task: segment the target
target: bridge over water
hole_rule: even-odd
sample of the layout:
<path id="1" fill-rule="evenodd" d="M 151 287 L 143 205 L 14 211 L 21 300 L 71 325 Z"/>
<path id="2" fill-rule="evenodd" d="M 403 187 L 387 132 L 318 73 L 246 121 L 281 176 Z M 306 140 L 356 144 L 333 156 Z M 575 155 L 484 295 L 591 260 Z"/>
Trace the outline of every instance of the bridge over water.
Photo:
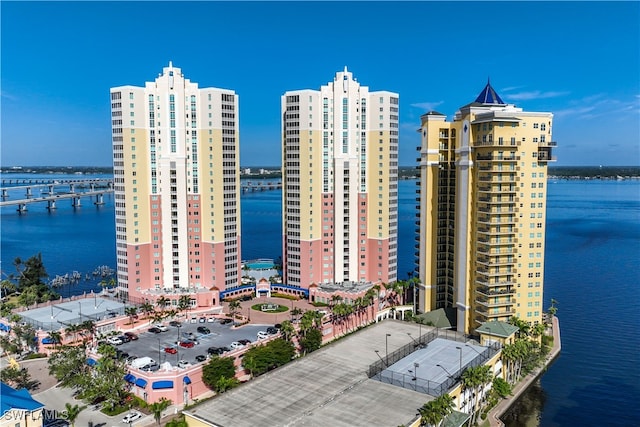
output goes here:
<path id="1" fill-rule="evenodd" d="M 19 212 L 27 212 L 27 205 L 39 202 L 46 203 L 49 210 L 56 209 L 56 202 L 70 199 L 73 207 L 81 207 L 81 197 L 95 198 L 94 204 L 99 205 L 104 204 L 104 194 L 113 193 L 113 179 L 70 179 L 62 180 L 44 179 L 19 178 L 15 179 L 2 179 L 0 207 L 7 206 L 16 206 Z M 282 182 L 268 181 L 261 182 L 241 181 L 241 193 L 260 191 L 276 190 L 282 188 Z"/>
<path id="2" fill-rule="evenodd" d="M 0 206 L 16 206 L 19 212 L 26 212 L 28 203 L 45 202 L 49 210 L 56 208 L 56 202 L 70 198 L 73 207 L 81 207 L 81 197 L 95 198 L 94 204 L 99 205 L 104 204 L 104 194 L 113 192 L 113 179 L 88 179 L 66 180 L 18 179 L 2 179 L 3 187 L 0 188 L 1 197 Z M 19 198 L 12 200 L 11 196 Z"/>

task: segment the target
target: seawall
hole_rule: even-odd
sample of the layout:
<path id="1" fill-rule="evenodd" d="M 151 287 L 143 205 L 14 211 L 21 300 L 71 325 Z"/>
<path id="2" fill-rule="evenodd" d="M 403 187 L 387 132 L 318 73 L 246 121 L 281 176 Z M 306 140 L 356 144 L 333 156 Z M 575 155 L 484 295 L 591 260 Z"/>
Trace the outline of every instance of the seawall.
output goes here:
<path id="1" fill-rule="evenodd" d="M 555 315 L 552 319 L 552 323 L 553 345 L 542 366 L 530 373 L 517 383 L 510 396 L 500 401 L 488 414 L 489 425 L 492 427 L 504 427 L 505 425 L 499 417 L 506 412 L 513 403 L 517 401 L 520 396 L 525 392 L 534 381 L 542 375 L 552 361 L 557 358 L 561 350 L 561 344 L 559 324 L 558 318 Z"/>

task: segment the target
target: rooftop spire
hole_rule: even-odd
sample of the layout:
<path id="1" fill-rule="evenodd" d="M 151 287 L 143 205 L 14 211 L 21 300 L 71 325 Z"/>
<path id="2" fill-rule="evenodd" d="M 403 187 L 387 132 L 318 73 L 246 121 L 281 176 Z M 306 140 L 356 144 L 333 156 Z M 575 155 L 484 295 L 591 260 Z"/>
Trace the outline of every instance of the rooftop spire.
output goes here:
<path id="1" fill-rule="evenodd" d="M 475 102 L 485 104 L 505 104 L 496 92 L 492 87 L 490 83 L 490 78 L 488 77 L 487 85 L 485 87 L 475 100 Z"/>

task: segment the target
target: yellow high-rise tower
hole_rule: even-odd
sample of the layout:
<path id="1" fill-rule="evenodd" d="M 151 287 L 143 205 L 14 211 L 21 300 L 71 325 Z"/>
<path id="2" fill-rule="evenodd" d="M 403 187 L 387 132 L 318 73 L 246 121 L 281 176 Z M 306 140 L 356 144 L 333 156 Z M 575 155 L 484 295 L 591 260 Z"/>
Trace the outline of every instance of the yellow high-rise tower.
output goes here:
<path id="1" fill-rule="evenodd" d="M 542 322 L 547 162 L 556 160 L 552 155 L 552 112 L 527 112 L 503 101 L 488 82 L 475 101 L 460 108 L 450 122 L 443 114 L 432 111 L 421 116 L 420 178 L 419 187 L 420 201 L 419 308 L 424 311 L 450 307 L 457 310 L 457 331 L 469 333 L 486 321 L 507 321 L 514 316 L 534 324 Z"/>
<path id="2" fill-rule="evenodd" d="M 184 76 L 181 69 L 169 64 L 154 81 L 146 83 L 144 87 L 124 86 L 111 88 L 111 101 L 118 285 L 120 295 L 136 301 L 155 301 L 161 297 L 168 299 L 167 303 L 176 307 L 181 296 L 187 295 L 192 306 L 210 306 L 219 304 L 221 297 L 239 287 L 241 278 L 238 96 L 231 90 L 215 88 L 200 88 Z"/>
<path id="3" fill-rule="evenodd" d="M 305 90 L 287 91 L 282 97 L 283 138 L 282 147 L 283 191 L 283 280 L 294 289 L 307 290 L 311 285 L 336 284 L 339 290 L 357 283 L 393 283 L 397 276 L 397 216 L 398 202 L 397 179 L 398 157 L 398 94 L 386 91 L 369 91 L 368 87 L 360 84 L 346 68 L 336 74 L 334 79 L 319 90 Z"/>

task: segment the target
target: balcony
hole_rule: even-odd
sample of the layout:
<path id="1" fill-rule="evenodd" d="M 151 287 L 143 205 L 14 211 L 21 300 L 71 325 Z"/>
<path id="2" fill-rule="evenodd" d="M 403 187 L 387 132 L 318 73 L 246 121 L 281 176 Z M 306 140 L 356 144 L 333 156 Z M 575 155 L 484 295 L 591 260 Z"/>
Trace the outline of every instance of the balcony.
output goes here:
<path id="1" fill-rule="evenodd" d="M 484 269 L 487 269 L 491 267 L 495 267 L 512 266 L 515 264 L 515 260 L 513 258 L 509 259 L 491 258 L 478 258 L 476 262 L 479 265 L 483 266 Z"/>
<path id="2" fill-rule="evenodd" d="M 475 312 L 486 318 L 507 317 L 515 315 L 515 309 L 511 309 L 499 310 L 495 311 L 487 309 L 481 306 L 475 308 Z"/>
<path id="3" fill-rule="evenodd" d="M 511 288 L 505 289 L 504 290 L 494 289 L 484 286 L 479 286 L 475 289 L 477 293 L 485 297 L 508 296 L 512 296 L 516 294 L 516 290 Z M 515 302 L 515 300 L 512 301 Z"/>
<path id="4" fill-rule="evenodd" d="M 545 151 L 538 151 L 538 161 L 545 162 L 553 162 L 557 161 L 557 157 L 553 156 L 549 153 Z"/>
<path id="5" fill-rule="evenodd" d="M 557 147 L 557 142 L 555 141 L 549 141 L 547 142 L 539 142 L 538 145 L 540 147 Z"/>
<path id="6" fill-rule="evenodd" d="M 504 300 L 500 298 L 499 302 L 491 301 L 491 299 L 480 298 L 476 298 L 475 302 L 483 308 L 494 308 L 499 307 L 512 306 L 515 304 L 515 300 L 507 296 Z M 510 310 L 508 307 L 504 310 Z M 494 299 L 496 298 L 491 298 Z"/>
<path id="7" fill-rule="evenodd" d="M 506 287 L 510 288 L 515 286 L 515 283 L 511 281 L 507 281 L 489 282 L 481 280 L 476 280 L 476 285 L 484 287 L 488 289 L 495 289 L 501 287 Z"/>

